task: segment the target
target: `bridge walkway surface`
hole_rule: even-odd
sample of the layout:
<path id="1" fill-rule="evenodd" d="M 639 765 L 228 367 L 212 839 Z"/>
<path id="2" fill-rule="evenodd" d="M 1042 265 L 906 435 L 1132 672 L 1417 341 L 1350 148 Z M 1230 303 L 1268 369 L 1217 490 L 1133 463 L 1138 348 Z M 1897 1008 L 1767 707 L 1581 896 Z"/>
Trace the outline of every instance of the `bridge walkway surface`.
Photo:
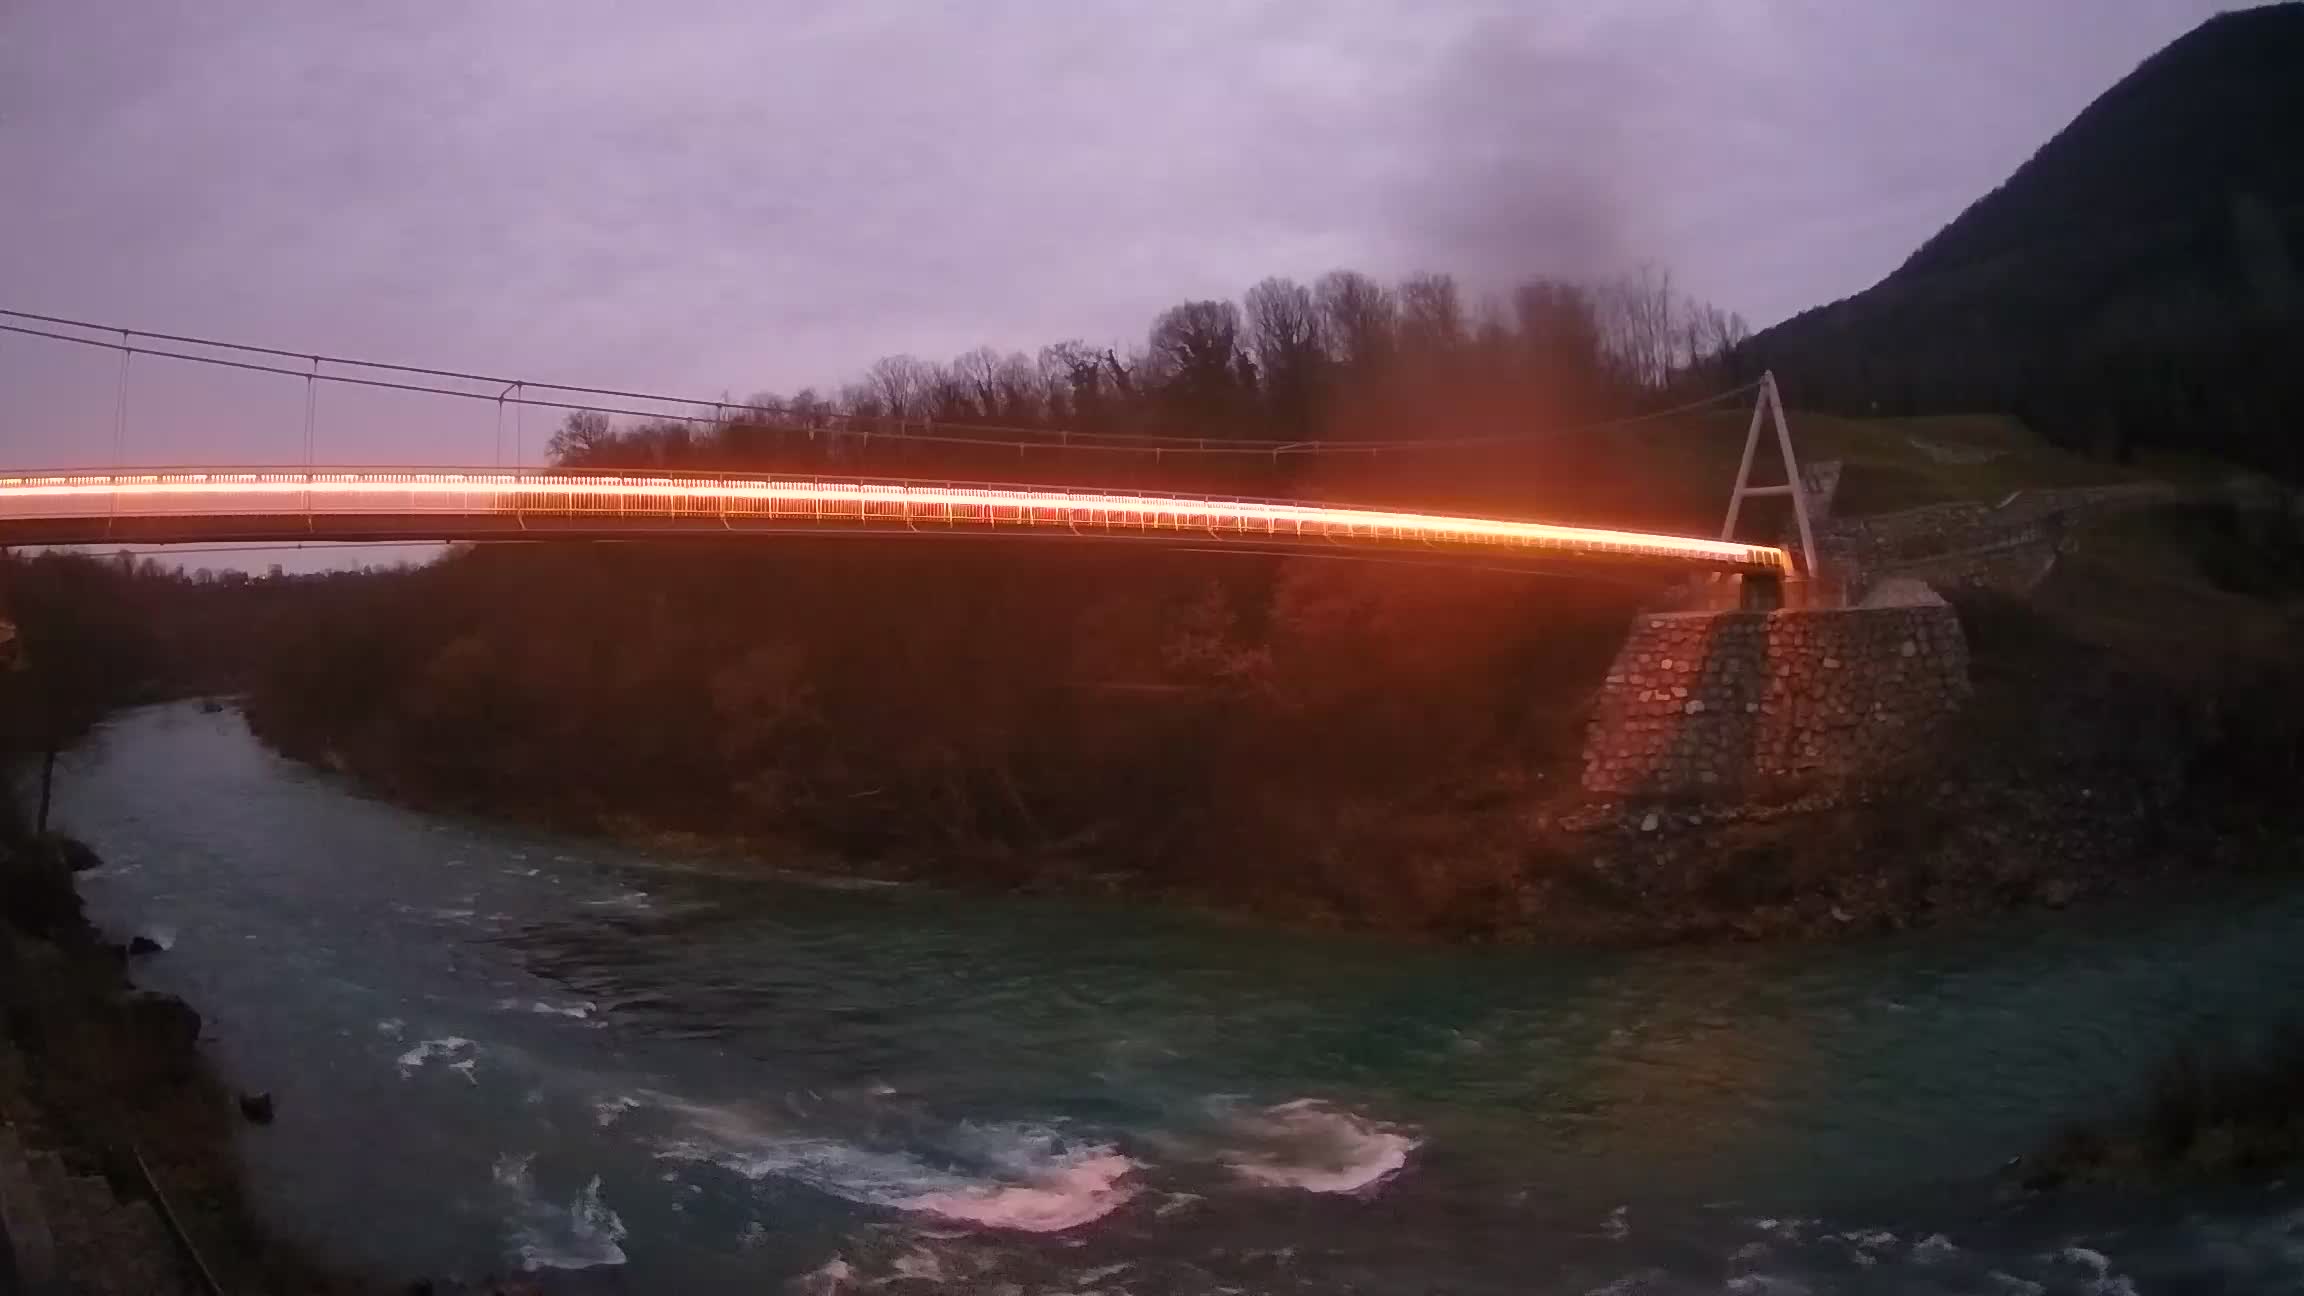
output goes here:
<path id="1" fill-rule="evenodd" d="M 1781 577 L 1792 572 L 1791 556 L 1780 547 L 1629 530 L 1310 502 L 939 481 L 628 474 L 493 468 L 188 467 L 0 475 L 0 545 L 159 544 L 208 542 L 623 538 L 684 534 L 958 536 L 1003 535 L 1225 544 L 1278 549 L 1332 548 L 1639 565 Z"/>

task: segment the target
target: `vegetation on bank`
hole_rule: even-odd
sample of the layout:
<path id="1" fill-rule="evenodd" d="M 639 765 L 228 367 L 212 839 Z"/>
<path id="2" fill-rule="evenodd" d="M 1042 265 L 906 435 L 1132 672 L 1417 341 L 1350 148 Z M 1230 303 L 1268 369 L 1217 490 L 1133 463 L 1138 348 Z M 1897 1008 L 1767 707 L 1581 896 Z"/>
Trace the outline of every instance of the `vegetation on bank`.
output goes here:
<path id="1" fill-rule="evenodd" d="M 150 1201 L 147 1183 L 158 1184 L 171 1211 L 206 1262 L 237 1292 L 368 1294 L 374 1286 L 334 1276 L 262 1232 L 241 1187 L 234 1143 L 241 1120 L 233 1095 L 197 1054 L 200 1015 L 176 998 L 133 989 L 118 947 L 105 945 L 81 919 L 70 871 L 54 843 L 34 838 L 12 821 L 0 833 L 0 1115 L 21 1148 L 60 1161 L 68 1174 L 102 1176 L 119 1202 Z M 188 1261 L 165 1235 L 150 1228 L 126 1232 L 93 1202 L 65 1195 L 42 1201 L 68 1274 L 91 1284 L 103 1273 L 183 1274 L 157 1290 L 196 1290 Z M 137 1254 L 88 1254 L 91 1236 L 105 1236 Z"/>
<path id="2" fill-rule="evenodd" d="M 233 1141 L 239 1118 L 231 1096 L 195 1052 L 200 1017 L 178 1000 L 133 989 L 119 947 L 105 945 L 83 918 L 73 873 L 98 863 L 84 845 L 40 830 L 12 796 L 0 798 L 0 1115 L 20 1147 L 60 1161 L 68 1173 L 102 1176 L 123 1203 L 146 1196 L 146 1166 L 189 1235 L 240 1291 L 311 1293 L 368 1291 L 339 1281 L 261 1235 L 241 1193 Z M 192 682 L 194 664 L 208 661 L 185 632 L 210 618 L 211 606 L 189 607 L 190 580 L 131 562 L 50 555 L 0 559 L 0 597 L 11 629 L 0 679 L 0 773 L 35 776 L 34 813 L 45 817 L 55 753 L 119 707 L 167 695 Z M 90 1201 L 46 1201 L 66 1263 L 101 1264 L 147 1276 L 176 1273 L 184 1263 L 165 1237 L 103 1219 Z M 102 1245 L 133 1250 L 135 1255 L 90 1256 L 83 1248 Z M 70 1274 L 76 1281 L 97 1282 L 91 1269 Z"/>
<path id="3" fill-rule="evenodd" d="M 531 1296 L 539 1289 L 525 1281 L 405 1285 L 336 1272 L 264 1230 L 244 1190 L 236 1141 L 248 1110 L 199 1053 L 200 1013 L 176 998 L 135 988 L 126 948 L 106 942 L 84 919 L 74 873 L 101 865 L 89 847 L 40 830 L 14 796 L 0 797 L 0 1122 L 15 1149 L 58 1170 L 48 1183 L 31 1173 L 61 1267 L 76 1291 L 200 1291 L 190 1261 L 160 1227 L 153 1189 L 226 1291 L 294 1296 L 372 1296 L 409 1290 Z M 11 634 L 0 648 L 0 774 L 18 787 L 30 775 L 33 806 L 44 802 L 55 749 L 84 739 L 106 715 L 123 706 L 233 686 L 250 634 L 289 591 L 292 582 L 204 579 L 128 559 L 50 555 L 0 558 L 0 606 Z M 10 1276 L 0 1247 L 0 1283 Z"/>
<path id="4" fill-rule="evenodd" d="M 1109 887 L 1306 920 L 1461 935 L 1649 940 L 1856 930 L 2012 903 L 2059 903 L 2178 868 L 2261 863 L 2286 839 L 2304 717 L 2293 587 L 2228 590 L 2285 570 L 2275 549 L 2246 568 L 2216 522 L 2177 509 L 2140 524 L 2198 561 L 2145 574 L 2116 559 L 2125 531 L 2088 532 L 2033 603 L 1963 599 L 1979 692 L 1941 761 L 1785 814 L 1665 807 L 1656 832 L 1585 814 L 1578 760 L 1590 698 L 1647 589 L 1390 564 L 1063 548 L 622 546 L 477 549 L 425 570 L 314 582 L 277 624 L 245 708 L 265 739 L 410 799 L 610 831 L 656 830 L 813 847 L 862 868 L 1002 886 Z M 2168 654 L 2169 617 L 2194 649 Z"/>
<path id="5" fill-rule="evenodd" d="M 1600 676 L 1643 589 L 1394 564 L 1073 548 L 913 545 L 892 553 L 849 541 L 801 549 L 731 546 L 480 549 L 416 572 L 325 583 L 284 622 L 244 704 L 256 731 L 285 750 L 343 766 L 402 796 L 599 828 L 636 824 L 719 836 L 803 840 L 861 864 L 1008 883 L 1097 875 L 1131 876 L 1133 887 L 1289 909 L 1338 904 L 1371 921 L 1418 922 L 1411 880 L 1356 849 L 1403 807 L 1442 805 L 1522 780 L 1573 778 L 1570 727 L 1582 692 Z"/>
<path id="6" fill-rule="evenodd" d="M 2038 1153 L 2014 1164 L 2009 1170 L 2027 1189 L 2044 1190 L 2083 1185 L 2145 1186 L 2190 1180 L 2210 1181 L 2274 1175 L 2304 1158 L 2304 1029 L 2289 1027 L 2251 1045 L 2191 1043 L 2170 1054 L 2154 1071 L 2142 1109 L 2127 1118 L 2071 1127 Z"/>

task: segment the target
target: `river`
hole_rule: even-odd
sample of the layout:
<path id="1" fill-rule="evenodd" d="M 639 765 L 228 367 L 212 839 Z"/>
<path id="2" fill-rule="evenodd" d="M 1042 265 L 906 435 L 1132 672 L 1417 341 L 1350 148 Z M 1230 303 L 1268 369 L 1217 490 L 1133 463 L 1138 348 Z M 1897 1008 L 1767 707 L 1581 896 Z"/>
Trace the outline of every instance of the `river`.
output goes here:
<path id="1" fill-rule="evenodd" d="M 552 1290 L 692 1293 L 867 1290 L 1152 1293 L 2221 1292 L 2304 1288 L 2304 1192 L 2286 1187 L 2005 1202 L 1991 1171 L 2072 1120 L 2133 1102 L 2152 1058 L 2202 1024 L 2242 1030 L 2289 1012 L 2304 981 L 2304 892 L 2263 885 L 1840 945 L 1643 952 L 1439 947 L 1268 929 L 1140 908 L 783 877 L 717 878 L 639 850 L 397 808 L 261 747 L 235 713 L 174 704 L 121 715 L 67 761 L 58 818 L 108 861 L 83 881 L 93 919 L 117 937 L 146 932 L 168 947 L 139 963 L 138 980 L 193 1001 L 228 1078 L 278 1095 L 278 1121 L 244 1138 L 253 1195 L 275 1226 L 344 1264 L 396 1275 L 534 1271 Z"/>

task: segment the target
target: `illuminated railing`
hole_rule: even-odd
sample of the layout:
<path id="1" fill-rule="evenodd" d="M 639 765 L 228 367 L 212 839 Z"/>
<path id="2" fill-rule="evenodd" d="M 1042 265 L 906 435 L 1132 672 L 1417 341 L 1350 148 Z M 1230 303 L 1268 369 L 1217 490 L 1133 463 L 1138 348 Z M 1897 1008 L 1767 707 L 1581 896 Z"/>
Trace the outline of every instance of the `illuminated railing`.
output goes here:
<path id="1" fill-rule="evenodd" d="M 1216 538 L 1389 547 L 1450 548 L 1660 561 L 1716 569 L 1784 574 L 1792 565 L 1781 548 L 1659 534 L 1490 518 L 1251 499 L 920 481 L 627 475 L 498 469 L 326 469 L 236 468 L 0 475 L 0 535 L 17 544 L 87 542 L 91 531 L 154 542 L 212 536 L 220 524 L 298 522 L 297 532 L 328 539 L 331 520 L 390 520 L 405 534 L 448 539 L 471 533 L 473 521 L 540 531 L 623 530 L 654 523 L 743 529 L 823 529 L 1071 532 L 1079 535 L 1200 534 Z"/>

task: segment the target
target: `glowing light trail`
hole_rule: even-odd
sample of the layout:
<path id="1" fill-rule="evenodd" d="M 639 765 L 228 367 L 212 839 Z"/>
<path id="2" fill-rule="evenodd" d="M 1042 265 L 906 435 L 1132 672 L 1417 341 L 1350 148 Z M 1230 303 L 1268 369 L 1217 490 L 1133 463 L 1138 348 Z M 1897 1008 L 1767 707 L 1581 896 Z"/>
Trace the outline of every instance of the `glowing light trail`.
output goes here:
<path id="1" fill-rule="evenodd" d="M 1110 536 L 1177 532 L 1394 548 L 1476 547 L 1595 558 L 1629 558 L 1721 570 L 1790 574 L 1791 559 L 1781 548 L 1661 534 L 1491 518 L 1251 499 L 906 481 L 680 477 L 440 468 L 316 470 L 254 468 L 29 474 L 0 477 L 0 541 L 20 544 L 79 543 L 112 538 L 148 543 L 215 538 L 219 534 L 275 534 L 290 529 L 309 538 L 370 538 L 382 531 L 443 540 L 495 529 L 572 533 L 625 529 L 652 521 L 740 529 L 1024 530 Z"/>

